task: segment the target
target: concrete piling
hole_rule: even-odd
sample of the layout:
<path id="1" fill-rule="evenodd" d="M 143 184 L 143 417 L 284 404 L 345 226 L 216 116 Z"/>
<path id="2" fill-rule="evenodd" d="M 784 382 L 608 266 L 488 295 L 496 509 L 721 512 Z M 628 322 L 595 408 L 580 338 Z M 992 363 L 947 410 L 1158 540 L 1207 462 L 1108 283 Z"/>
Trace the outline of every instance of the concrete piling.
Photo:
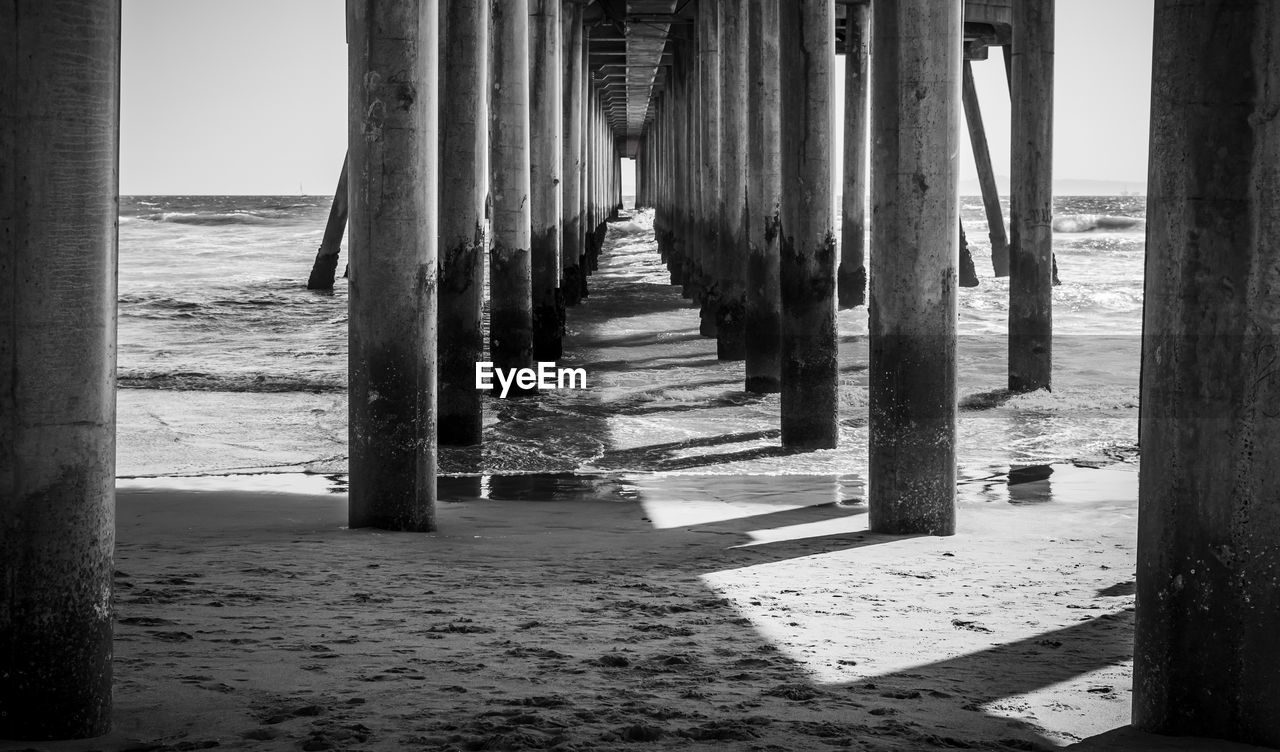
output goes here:
<path id="1" fill-rule="evenodd" d="M 560 287 L 562 199 L 561 195 L 563 160 L 561 145 L 563 107 L 561 99 L 563 70 L 561 56 L 560 0 L 529 0 L 531 14 L 529 19 L 530 109 L 531 252 L 533 355 L 535 361 L 556 361 L 561 357 L 564 326 L 564 305 Z"/>
<path id="2" fill-rule="evenodd" d="M 993 272 L 996 277 L 1006 277 L 1009 273 L 1009 244 L 993 166 L 970 61 L 964 60 L 962 72 L 962 100 L 987 220 L 992 251 Z"/>
<path id="3" fill-rule="evenodd" d="M 583 175 L 584 205 L 584 255 L 581 261 L 581 297 L 585 299 L 589 295 L 588 284 L 594 250 L 597 200 L 596 171 L 598 167 L 597 144 L 597 127 L 596 108 L 598 104 L 596 87 L 590 79 L 592 75 L 588 67 L 588 80 L 584 101 L 585 105 Z"/>
<path id="4" fill-rule="evenodd" d="M 1280 381 L 1277 377 L 1280 323 L 1274 284 L 1280 273 L 1280 124 L 1273 116 L 1280 108 L 1280 6 L 1267 0 L 1156 2 L 1141 387 L 1141 477 L 1139 490 L 1133 722 L 1140 729 L 1161 734 L 1229 740 L 1280 748 L 1280 643 L 1275 633 L 1280 607 L 1280 480 L 1273 463 L 1280 450 Z"/>
<path id="5" fill-rule="evenodd" d="M 564 77 L 562 83 L 562 152 L 563 156 L 562 179 L 562 196 L 563 218 L 561 232 L 562 252 L 560 289 L 564 304 L 569 307 L 576 306 L 581 300 L 580 259 L 583 254 L 582 169 L 584 66 L 582 4 L 573 0 L 564 0 L 562 4 L 563 54 Z"/>
<path id="6" fill-rule="evenodd" d="M 659 139 L 650 157 L 652 161 L 651 173 L 654 181 L 653 204 L 655 211 L 655 218 L 659 210 L 662 215 L 665 240 L 664 249 L 666 253 L 664 261 L 669 267 L 674 237 L 672 218 L 670 189 L 672 170 L 671 162 L 676 146 L 673 142 L 673 124 L 675 116 L 676 103 L 671 88 L 669 69 L 661 101 L 662 107 Z"/>
<path id="7" fill-rule="evenodd" d="M 676 155 L 680 147 L 675 138 L 675 126 L 679 104 L 669 70 L 662 100 L 662 115 L 660 135 L 653 157 L 655 161 L 655 220 L 660 214 L 664 241 L 664 263 L 669 271 L 674 270 L 679 251 L 676 247 L 677 233 L 673 196 Z"/>
<path id="8" fill-rule="evenodd" d="M 781 136 L 780 95 L 778 30 L 779 12 L 778 0 L 749 0 L 749 83 L 748 144 L 749 150 L 748 181 L 748 226 L 747 293 L 745 307 L 746 344 L 745 349 L 746 391 L 756 393 L 775 393 L 781 390 L 781 308 L 779 270 L 779 219 L 781 199 Z"/>
<path id="9" fill-rule="evenodd" d="M 688 72 L 683 55 L 688 40 L 681 40 L 673 54 L 672 71 L 674 105 L 671 120 L 671 148 L 668 162 L 670 171 L 667 190 L 672 239 L 670 247 L 670 260 L 668 265 L 671 285 L 682 287 L 682 295 L 685 282 L 685 270 L 689 248 L 687 231 L 688 179 L 687 173 L 691 156 L 687 130 L 688 92 Z"/>
<path id="10" fill-rule="evenodd" d="M 345 233 L 348 217 L 348 159 L 344 155 L 344 160 L 320 247 L 317 252 L 306 288 L 312 290 L 331 291 L 334 286 L 342 239 Z"/>
<path id="11" fill-rule="evenodd" d="M 721 177 L 719 245 L 716 268 L 718 299 L 716 309 L 717 357 L 723 361 L 745 360 L 745 316 L 747 277 L 747 208 L 746 204 L 748 145 L 747 139 L 748 79 L 748 16 L 746 0 L 720 0 L 721 34 L 721 96 L 722 108 L 720 150 Z"/>
<path id="12" fill-rule="evenodd" d="M 374 0 L 348 4 L 350 209 L 349 426 L 350 468 L 349 525 L 405 531 L 429 531 L 435 529 L 436 429 L 438 178 L 438 4 L 433 0 Z"/>
<path id="13" fill-rule="evenodd" d="M 700 334 L 709 337 L 716 337 L 716 315 L 719 299 L 719 290 L 716 272 L 723 199 L 720 163 L 721 72 L 720 57 L 720 2 L 716 0 L 699 0 L 697 15 L 700 114 L 699 119 L 700 163 L 700 244 L 697 272 L 699 282 Z"/>
<path id="14" fill-rule="evenodd" d="M 592 81 L 589 63 L 589 45 L 584 44 L 584 83 L 583 98 L 584 108 L 582 158 L 583 254 L 579 261 L 579 299 L 584 300 L 590 295 L 588 282 L 594 250 L 595 234 L 595 207 L 596 201 L 594 193 L 595 129 L 596 87 Z"/>
<path id="15" fill-rule="evenodd" d="M 869 40 L 871 7 L 868 1 L 846 5 L 844 120 L 844 143 L 842 193 L 841 255 L 838 276 L 838 305 L 842 310 L 865 305 L 867 280 L 865 247 L 867 230 L 866 203 L 868 186 L 867 153 L 867 137 L 870 117 L 868 95 Z"/>
<path id="16" fill-rule="evenodd" d="M 705 104 L 702 100 L 699 55 L 700 35 L 695 21 L 694 35 L 686 50 L 687 76 L 687 100 L 685 128 L 687 153 L 687 165 L 685 171 L 685 251 L 682 296 L 689 300 L 691 305 L 700 307 L 703 287 L 701 277 L 701 249 L 704 242 L 702 228 L 701 175 L 702 156 L 701 117 Z M 702 11 L 700 4 L 696 11 L 700 19 Z"/>
<path id="17" fill-rule="evenodd" d="M 783 447 L 810 449 L 834 448 L 838 440 L 838 370 L 835 316 L 836 252 L 831 154 L 833 122 L 832 81 L 834 62 L 834 0 L 794 0 L 780 4 L 780 79 L 785 82 L 781 99 L 781 172 L 782 211 L 780 245 L 780 277 L 782 310 L 781 425 Z"/>
<path id="18" fill-rule="evenodd" d="M 660 259 L 665 265 L 669 260 L 670 235 L 666 212 L 659 201 L 655 201 L 650 192 L 657 193 L 655 170 L 653 162 L 654 151 L 662 149 L 665 136 L 665 122 L 667 118 L 667 97 L 655 92 L 652 97 L 652 108 L 655 114 L 641 139 L 636 160 L 636 177 L 637 181 L 635 203 L 637 209 L 653 207 L 653 228 Z"/>
<path id="19" fill-rule="evenodd" d="M 877 0 L 873 21 L 872 108 L 875 113 L 872 150 L 872 244 L 870 292 L 869 455 L 868 497 L 871 529 L 880 533 L 946 535 L 955 533 L 957 260 L 959 235 L 958 153 L 961 70 L 961 3 L 956 0 Z"/>
<path id="20" fill-rule="evenodd" d="M 1009 361 L 1009 390 L 1016 392 L 1028 392 L 1052 387 L 1052 302 L 1053 268 L 1052 235 L 1052 185 L 1054 20 L 1055 0 L 1023 0 L 1013 4 L 1012 95 L 1012 168 L 1011 225 L 1014 229 L 1010 250 Z"/>
<path id="21" fill-rule="evenodd" d="M 439 332 L 438 439 L 443 445 L 474 445 L 482 442 L 482 393 L 475 388 L 475 363 L 483 359 L 484 337 L 482 317 L 484 266 L 488 242 L 486 231 L 486 203 L 488 191 L 488 0 L 443 0 L 446 23 L 442 42 L 439 248 L 441 252 L 438 309 Z"/>
<path id="22" fill-rule="evenodd" d="M 115 363 L 118 189 L 120 0 L 6 0 L 0 8 L 0 173 L 0 378 L 0 738 L 38 740 L 94 737 L 109 731 L 112 708 L 112 590 L 115 483 Z"/>
<path id="23" fill-rule="evenodd" d="M 671 107 L 668 128 L 668 148 L 664 150 L 666 175 L 664 192 L 670 239 L 667 267 L 670 274 L 670 284 L 684 288 L 684 270 L 687 247 L 684 225 L 686 195 L 684 190 L 685 180 L 685 165 L 689 152 L 685 132 L 685 112 L 687 108 L 687 71 L 684 64 L 683 49 L 688 42 L 682 39 L 672 44 L 672 61 L 668 77 Z"/>
<path id="24" fill-rule="evenodd" d="M 531 207 L 529 89 L 529 0 L 492 0 L 490 8 L 492 23 L 490 142 L 491 153 L 492 245 L 490 255 L 490 355 L 495 368 L 509 369 L 529 368 L 533 366 L 531 249 Z"/>

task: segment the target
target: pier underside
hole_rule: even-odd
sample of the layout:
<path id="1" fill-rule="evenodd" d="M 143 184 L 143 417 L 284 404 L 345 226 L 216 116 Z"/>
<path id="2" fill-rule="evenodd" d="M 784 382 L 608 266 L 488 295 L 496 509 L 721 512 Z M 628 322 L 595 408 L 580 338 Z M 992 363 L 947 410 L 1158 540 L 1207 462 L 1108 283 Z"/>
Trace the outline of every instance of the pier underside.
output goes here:
<path id="1" fill-rule="evenodd" d="M 1043 462 L 1014 463 L 1008 447 L 1080 438 L 1056 413 L 1080 378 L 1104 367 L 1107 341 L 1056 337 L 1053 168 L 1055 0 L 347 0 L 348 146 L 327 230 L 307 288 L 347 291 L 346 392 L 234 399 L 270 442 L 292 443 L 285 425 L 320 428 L 323 448 L 291 445 L 303 474 L 236 477 L 183 485 L 172 461 L 243 472 L 230 458 L 263 456 L 243 434 L 212 438 L 173 427 L 226 404 L 193 391 L 149 405 L 116 394 L 121 0 L 0 0 L 0 429 L 0 737 L 40 742 L 112 735 L 55 749 L 611 749 L 634 743 L 673 749 L 1172 748 L 1146 734 L 1186 735 L 1185 749 L 1229 750 L 1233 742 L 1280 746 L 1280 507 L 1271 458 L 1280 452 L 1275 286 L 1280 270 L 1280 4 L 1263 0 L 1157 0 L 1142 336 L 1127 338 L 1122 382 L 1142 396 L 1138 447 L 1132 400 L 1078 411 L 1115 436 Z M 979 284 L 958 194 L 960 128 L 970 129 L 993 270 L 1006 314 L 995 336 L 960 337 L 960 288 Z M 995 183 L 971 66 L 1002 59 L 1012 102 L 1008 220 Z M 583 373 L 582 387 L 478 385 L 482 366 L 527 373 L 550 360 Z M 622 158 L 636 160 L 635 213 L 624 213 Z M 349 274 L 335 279 L 345 224 Z"/>

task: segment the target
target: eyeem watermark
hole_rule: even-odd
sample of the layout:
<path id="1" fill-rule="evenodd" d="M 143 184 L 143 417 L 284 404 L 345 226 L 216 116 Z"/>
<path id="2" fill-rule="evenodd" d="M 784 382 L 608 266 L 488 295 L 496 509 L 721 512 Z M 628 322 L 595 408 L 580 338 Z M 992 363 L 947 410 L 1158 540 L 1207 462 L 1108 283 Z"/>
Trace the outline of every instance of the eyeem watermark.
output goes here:
<path id="1" fill-rule="evenodd" d="M 495 377 L 500 390 L 499 397 L 505 399 L 512 385 L 521 390 L 585 389 L 587 385 L 586 371 L 581 368 L 558 368 L 554 362 L 538 362 L 535 368 L 503 369 L 494 367 L 493 362 L 476 362 L 475 386 L 477 390 L 493 390 Z"/>

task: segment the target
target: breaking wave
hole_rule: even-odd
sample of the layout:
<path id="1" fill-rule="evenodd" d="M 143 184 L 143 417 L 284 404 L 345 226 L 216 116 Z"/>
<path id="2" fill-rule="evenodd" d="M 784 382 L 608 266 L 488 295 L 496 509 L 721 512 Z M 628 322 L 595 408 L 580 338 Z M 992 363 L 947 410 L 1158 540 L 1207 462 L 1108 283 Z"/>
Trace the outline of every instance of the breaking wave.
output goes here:
<path id="1" fill-rule="evenodd" d="M 141 219 L 165 223 L 205 226 L 240 225 L 256 225 L 269 223 L 278 218 L 249 212 L 211 213 L 195 212 L 164 212 L 156 214 L 140 216 Z"/>
<path id="2" fill-rule="evenodd" d="M 1102 231 L 1111 232 L 1145 232 L 1146 224 L 1145 219 L 1136 217 L 1102 215 L 1092 214 L 1073 214 L 1054 217 L 1052 224 L 1053 231 L 1059 233 L 1082 233 Z"/>

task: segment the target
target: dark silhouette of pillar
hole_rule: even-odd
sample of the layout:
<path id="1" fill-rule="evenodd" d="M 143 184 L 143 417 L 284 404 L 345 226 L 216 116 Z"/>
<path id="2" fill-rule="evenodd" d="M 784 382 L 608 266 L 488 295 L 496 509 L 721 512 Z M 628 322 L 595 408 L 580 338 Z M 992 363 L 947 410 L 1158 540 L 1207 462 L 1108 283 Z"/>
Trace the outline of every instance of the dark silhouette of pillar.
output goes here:
<path id="1" fill-rule="evenodd" d="M 427 532 L 435 528 L 437 339 L 436 332 L 438 150 L 438 5 L 430 0 L 372 0 L 348 5 L 349 84 L 350 112 L 349 150 L 351 187 L 349 365 L 350 526 Z"/>
<path id="2" fill-rule="evenodd" d="M 686 49 L 687 79 L 687 100 L 685 130 L 685 141 L 688 151 L 685 172 L 685 252 L 682 296 L 690 301 L 690 306 L 700 306 L 702 294 L 701 270 L 702 226 L 701 186 L 701 163 L 702 157 L 701 120 L 704 103 L 701 96 L 700 57 L 700 34 L 697 30 L 696 19 L 702 17 L 700 5 L 695 20 L 694 32 Z"/>
<path id="3" fill-rule="evenodd" d="M 749 0 L 749 107 L 748 240 L 746 316 L 746 390 L 755 393 L 772 393 L 780 391 L 781 312 L 778 241 L 781 194 L 781 133 L 778 29 L 779 19 L 778 0 Z"/>
<path id="4" fill-rule="evenodd" d="M 490 261 L 490 354 L 495 368 L 508 369 L 530 368 L 533 363 L 532 315 L 530 171 L 529 22 L 529 0 L 491 0 L 493 47 L 490 86 L 491 106 L 490 121 L 492 221 L 493 240 Z"/>
<path id="5" fill-rule="evenodd" d="M 655 81 L 655 90 L 651 104 L 654 115 L 652 120 L 647 124 L 636 160 L 637 192 L 634 206 L 638 210 L 648 207 L 653 207 L 653 227 L 655 239 L 661 260 L 664 264 L 669 261 L 670 253 L 669 249 L 670 237 L 666 211 L 660 200 L 655 200 L 660 191 L 655 185 L 651 190 L 650 185 L 657 182 L 657 169 L 654 164 L 654 153 L 662 149 L 669 104 L 669 92 L 661 92 L 655 91 L 659 81 Z M 650 189 L 655 195 L 653 199 L 648 196 Z"/>
<path id="6" fill-rule="evenodd" d="M 949 535 L 955 532 L 957 263 L 959 234 L 958 176 L 962 19 L 960 4 L 933 0 L 878 0 L 873 16 L 872 97 L 873 124 L 872 163 L 872 243 L 869 317 L 869 523 L 872 530 L 883 533 Z"/>
<path id="7" fill-rule="evenodd" d="M 1010 249 L 1010 280 L 1008 381 L 1010 391 L 1027 392 L 1052 387 L 1052 297 L 1053 275 L 1052 224 L 1052 186 L 1054 23 L 1055 0 L 1022 0 L 1013 4 L 1012 99 L 1012 174 L 1011 225 L 1016 226 Z"/>
<path id="8" fill-rule="evenodd" d="M 442 40 L 440 190 L 440 262 L 438 304 L 439 336 L 438 439 L 444 445 L 472 445 L 482 443 L 482 393 L 475 388 L 475 364 L 483 359 L 484 336 L 482 319 L 485 257 L 487 249 L 486 204 L 488 189 L 488 0 L 443 0 L 446 22 Z"/>
<path id="9" fill-rule="evenodd" d="M 721 68 L 719 0 L 699 0 L 697 15 L 700 113 L 700 140 L 701 244 L 698 274 L 700 285 L 700 334 L 709 337 L 716 337 L 716 312 L 719 300 L 717 261 L 723 202 L 720 162 Z"/>
<path id="10" fill-rule="evenodd" d="M 562 83 L 560 0 L 529 0 L 530 4 L 530 167 L 532 224 L 531 261 L 533 320 L 533 358 L 538 361 L 555 361 L 561 357 L 564 326 L 564 306 L 560 286 L 562 198 L 562 158 L 561 139 L 563 108 L 561 99 Z"/>
<path id="11" fill-rule="evenodd" d="M 563 83 L 563 117 L 562 136 L 563 166 L 562 179 L 563 183 L 562 202 L 563 206 L 561 292 L 566 306 L 576 306 L 581 299 L 580 259 L 583 254 L 584 233 L 582 211 L 582 194 L 583 94 L 584 88 L 582 4 L 573 0 L 564 0 L 562 8 L 564 78 Z"/>
<path id="12" fill-rule="evenodd" d="M 112 705 L 112 582 L 114 533 L 116 276 L 118 195 L 120 0 L 6 0 L 0 3 L 0 192 L 0 444 L 0 738 L 36 740 L 94 737 L 109 731 Z"/>
<path id="13" fill-rule="evenodd" d="M 685 271 L 689 249 L 686 218 L 688 209 L 687 173 L 691 153 L 687 132 L 687 113 L 689 106 L 688 68 L 685 62 L 685 53 L 688 43 L 686 39 L 681 39 L 675 46 L 672 56 L 671 74 L 675 106 L 673 110 L 671 122 L 671 153 L 669 159 L 670 174 L 668 197 L 672 239 L 670 247 L 671 258 L 669 264 L 671 285 L 682 287 L 682 295 L 685 282 Z"/>
<path id="14" fill-rule="evenodd" d="M 599 166 L 598 131 L 598 89 L 589 79 L 586 94 L 586 122 L 584 128 L 584 200 L 585 234 L 584 249 L 585 253 L 581 266 L 583 284 L 581 297 L 586 298 L 589 293 L 586 281 L 592 270 L 592 264 L 595 252 L 596 230 L 598 219 L 598 195 L 597 174 Z"/>
<path id="15" fill-rule="evenodd" d="M 834 62 L 834 5 L 832 0 L 797 0 L 780 4 L 780 77 L 783 82 L 781 104 L 782 217 L 780 243 L 780 276 L 782 309 L 781 428 L 783 446 L 809 449 L 834 448 L 838 440 L 838 370 L 835 316 L 836 252 L 832 163 L 831 159 L 833 122 L 832 81 Z"/>
<path id="16" fill-rule="evenodd" d="M 731 361 L 745 359 L 745 313 L 747 278 L 747 210 L 746 203 L 748 148 L 747 138 L 748 78 L 748 17 L 746 0 L 721 0 L 721 91 L 722 111 L 720 148 L 722 209 L 717 264 L 718 304 L 716 308 L 717 359 Z"/>
<path id="17" fill-rule="evenodd" d="M 679 284 L 677 270 L 680 265 L 679 228 L 673 191 L 677 172 L 676 163 L 681 146 L 677 139 L 676 126 L 680 106 L 679 82 L 675 79 L 674 62 L 672 68 L 668 69 L 663 96 L 663 117 L 661 123 L 661 136 L 655 156 L 657 186 L 655 220 L 661 219 L 663 260 L 670 274 L 671 284 Z"/>
<path id="18" fill-rule="evenodd" d="M 868 181 L 866 152 L 868 127 L 870 117 L 868 98 L 869 24 L 872 7 L 867 3 L 846 4 L 845 73 L 844 158 L 843 168 L 841 257 L 838 278 L 838 303 L 840 308 L 847 309 L 865 304 L 867 280 L 865 255 L 866 231 L 865 203 L 867 198 Z"/>
<path id="19" fill-rule="evenodd" d="M 962 221 L 959 227 L 959 286 L 970 288 L 980 286 L 980 281 L 976 273 L 976 267 L 968 243 Z"/>
<path id="20" fill-rule="evenodd" d="M 307 285 L 308 290 L 333 290 L 341 244 L 346 229 L 348 214 L 348 160 L 344 155 L 344 161 L 321 243 L 314 261 Z"/>
<path id="21" fill-rule="evenodd" d="M 589 295 L 589 279 L 596 235 L 594 184 L 595 138 L 595 110 L 597 105 L 596 88 L 591 79 L 589 62 L 590 50 L 588 28 L 584 32 L 583 59 L 583 69 L 586 73 L 583 80 L 583 135 L 581 172 L 582 186 L 583 254 L 579 261 L 579 300 L 585 300 Z"/>
<path id="22" fill-rule="evenodd" d="M 989 237 L 991 242 L 993 271 L 996 277 L 1004 277 L 1009 275 L 1009 247 L 998 190 L 970 61 L 965 59 L 963 66 L 962 96 L 965 115 L 989 229 Z"/>
<path id="23" fill-rule="evenodd" d="M 1280 641 L 1275 633 L 1280 613 L 1280 483 L 1274 461 L 1280 454 L 1280 316 L 1275 285 L 1280 276 L 1280 133 L 1280 88 L 1280 5 L 1266 0 L 1156 2 L 1140 430 L 1141 439 L 1133 721 L 1138 728 L 1163 734 L 1217 738 L 1280 748 Z"/>

